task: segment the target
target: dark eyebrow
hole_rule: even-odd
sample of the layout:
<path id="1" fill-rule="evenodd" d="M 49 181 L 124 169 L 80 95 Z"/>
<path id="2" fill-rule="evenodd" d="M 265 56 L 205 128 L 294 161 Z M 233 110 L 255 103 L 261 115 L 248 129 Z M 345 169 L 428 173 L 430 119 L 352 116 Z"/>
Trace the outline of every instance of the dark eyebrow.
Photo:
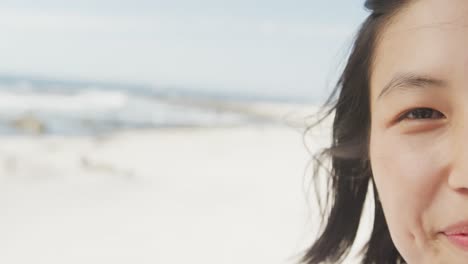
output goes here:
<path id="1" fill-rule="evenodd" d="M 401 89 L 412 87 L 422 88 L 432 86 L 438 87 L 447 86 L 446 81 L 438 79 L 433 78 L 429 76 L 419 75 L 412 73 L 405 73 L 401 74 L 398 74 L 394 77 L 392 79 L 382 90 L 377 99 L 379 99 L 386 94 L 390 93 L 392 90 Z"/>

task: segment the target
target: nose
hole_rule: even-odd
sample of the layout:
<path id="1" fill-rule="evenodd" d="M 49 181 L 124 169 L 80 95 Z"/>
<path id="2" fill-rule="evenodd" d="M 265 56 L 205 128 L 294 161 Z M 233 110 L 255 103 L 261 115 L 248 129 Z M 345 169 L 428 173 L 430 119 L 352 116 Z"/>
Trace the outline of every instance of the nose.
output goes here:
<path id="1" fill-rule="evenodd" d="M 466 140 L 468 135 L 468 119 L 465 120 L 459 123 L 453 131 L 454 135 L 453 139 L 452 152 L 453 156 L 451 169 L 449 175 L 448 184 L 453 190 L 467 194 L 468 194 L 468 141 Z"/>
<path id="2" fill-rule="evenodd" d="M 455 171 L 452 171 L 449 177 L 448 184 L 450 188 L 459 193 L 467 194 L 468 196 L 468 170 L 465 170 L 465 173 L 463 173 L 459 170 Z"/>

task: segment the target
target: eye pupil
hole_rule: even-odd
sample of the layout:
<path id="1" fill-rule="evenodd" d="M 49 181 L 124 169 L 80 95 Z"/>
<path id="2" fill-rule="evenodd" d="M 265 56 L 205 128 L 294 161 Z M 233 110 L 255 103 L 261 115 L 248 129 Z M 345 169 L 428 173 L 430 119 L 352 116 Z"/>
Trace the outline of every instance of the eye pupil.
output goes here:
<path id="1" fill-rule="evenodd" d="M 421 108 L 419 109 L 415 109 L 410 112 L 409 113 L 407 117 L 410 119 L 421 119 L 436 118 L 440 117 L 440 113 L 439 115 L 435 110 L 427 108 Z"/>

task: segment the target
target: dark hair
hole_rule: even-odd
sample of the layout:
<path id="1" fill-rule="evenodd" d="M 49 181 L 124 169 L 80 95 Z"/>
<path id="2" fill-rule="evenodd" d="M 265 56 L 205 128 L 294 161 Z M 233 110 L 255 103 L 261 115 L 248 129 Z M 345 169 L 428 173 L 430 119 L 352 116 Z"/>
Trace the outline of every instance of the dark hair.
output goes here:
<path id="1" fill-rule="evenodd" d="M 319 169 L 326 158 L 331 159 L 331 169 L 327 180 L 328 192 L 325 198 L 325 203 L 319 198 L 319 203 L 323 220 L 326 220 L 319 237 L 303 257 L 302 262 L 307 264 L 324 263 L 335 263 L 342 262 L 349 252 L 355 241 L 370 183 L 374 190 L 374 219 L 372 231 L 369 239 L 361 251 L 364 264 L 383 263 L 393 264 L 404 262 L 392 241 L 384 215 L 372 177 L 372 173 L 368 154 L 371 118 L 370 107 L 370 79 L 374 53 L 379 36 L 385 25 L 389 23 L 394 14 L 406 6 L 409 0 L 366 0 L 365 7 L 371 12 L 358 31 L 352 48 L 343 72 L 325 105 L 332 105 L 319 122 L 334 113 L 331 146 L 314 156 L 316 165 L 313 176 L 316 188 L 319 183 L 318 176 Z"/>

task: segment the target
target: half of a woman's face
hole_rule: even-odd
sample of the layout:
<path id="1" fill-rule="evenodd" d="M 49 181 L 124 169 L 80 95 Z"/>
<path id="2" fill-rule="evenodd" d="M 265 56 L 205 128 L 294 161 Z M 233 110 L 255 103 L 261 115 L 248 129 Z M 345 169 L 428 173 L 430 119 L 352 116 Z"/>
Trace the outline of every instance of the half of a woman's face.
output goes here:
<path id="1" fill-rule="evenodd" d="M 374 178 L 392 238 L 397 248 L 408 263 L 468 263 L 468 0 L 418 0 L 396 14 L 384 28 L 377 43 L 371 74 L 371 121 L 370 158 Z"/>

